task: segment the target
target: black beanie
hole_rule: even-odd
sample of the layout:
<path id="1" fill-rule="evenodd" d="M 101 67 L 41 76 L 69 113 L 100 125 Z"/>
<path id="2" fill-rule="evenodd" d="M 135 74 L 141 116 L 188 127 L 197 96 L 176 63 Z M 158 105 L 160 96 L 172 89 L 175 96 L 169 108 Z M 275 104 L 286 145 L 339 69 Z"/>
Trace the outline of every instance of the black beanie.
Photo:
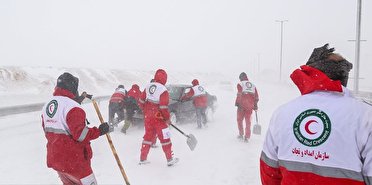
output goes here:
<path id="1" fill-rule="evenodd" d="M 244 72 L 242 72 L 239 76 L 240 81 L 247 80 L 247 74 Z"/>
<path id="2" fill-rule="evenodd" d="M 64 73 L 58 77 L 57 82 L 56 88 L 57 87 L 58 87 L 69 91 L 76 96 L 78 96 L 78 87 L 79 79 L 71 74 L 66 72 Z"/>
<path id="3" fill-rule="evenodd" d="M 333 53 L 334 49 L 334 48 L 327 49 L 329 44 L 325 44 L 325 45 L 321 47 L 315 48 L 314 49 L 309 59 L 306 64 L 307 65 L 315 68 L 321 71 L 329 77 L 330 79 L 335 80 L 340 80 L 342 85 L 346 87 L 347 85 L 348 77 L 349 73 L 353 66 L 352 64 L 342 57 L 340 55 Z"/>

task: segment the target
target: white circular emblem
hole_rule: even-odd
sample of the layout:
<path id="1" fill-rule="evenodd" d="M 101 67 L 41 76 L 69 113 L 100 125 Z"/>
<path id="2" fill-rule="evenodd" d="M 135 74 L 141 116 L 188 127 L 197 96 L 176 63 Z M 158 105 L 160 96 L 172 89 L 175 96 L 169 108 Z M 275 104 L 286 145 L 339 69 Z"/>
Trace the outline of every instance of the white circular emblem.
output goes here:
<path id="1" fill-rule="evenodd" d="M 154 94 L 156 90 L 157 86 L 156 88 L 156 85 L 151 85 L 149 89 L 149 93 L 152 94 Z"/>
<path id="2" fill-rule="evenodd" d="M 301 113 L 296 119 L 293 125 L 293 132 L 297 140 L 301 143 L 307 146 L 316 146 L 320 145 L 325 142 L 328 138 L 330 134 L 331 130 L 331 123 L 329 118 L 327 114 L 324 112 L 320 110 L 316 109 L 310 109 Z"/>

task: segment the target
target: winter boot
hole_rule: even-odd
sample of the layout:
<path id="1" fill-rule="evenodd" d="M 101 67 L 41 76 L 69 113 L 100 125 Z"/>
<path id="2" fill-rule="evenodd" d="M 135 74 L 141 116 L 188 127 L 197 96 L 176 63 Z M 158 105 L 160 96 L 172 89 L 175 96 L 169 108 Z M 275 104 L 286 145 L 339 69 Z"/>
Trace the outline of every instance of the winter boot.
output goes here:
<path id="1" fill-rule="evenodd" d="M 237 139 L 242 140 L 243 140 L 243 136 L 241 135 L 239 135 L 238 134 Z"/>
<path id="2" fill-rule="evenodd" d="M 112 119 L 112 125 L 116 127 L 118 126 L 118 124 L 120 121 L 118 117 L 116 117 Z"/>
<path id="3" fill-rule="evenodd" d="M 249 138 L 245 137 L 244 140 L 245 143 L 248 143 L 249 142 Z"/>
<path id="4" fill-rule="evenodd" d="M 172 157 L 172 158 L 167 160 L 167 166 L 172 166 L 178 162 L 179 160 L 179 158 L 176 158 Z"/>
<path id="5" fill-rule="evenodd" d="M 144 165 L 150 163 L 150 161 L 146 160 L 140 160 L 139 165 Z"/>
<path id="6" fill-rule="evenodd" d="M 127 129 L 131 126 L 131 122 L 126 120 L 125 121 L 123 128 L 122 126 L 121 132 L 125 134 L 126 134 Z"/>

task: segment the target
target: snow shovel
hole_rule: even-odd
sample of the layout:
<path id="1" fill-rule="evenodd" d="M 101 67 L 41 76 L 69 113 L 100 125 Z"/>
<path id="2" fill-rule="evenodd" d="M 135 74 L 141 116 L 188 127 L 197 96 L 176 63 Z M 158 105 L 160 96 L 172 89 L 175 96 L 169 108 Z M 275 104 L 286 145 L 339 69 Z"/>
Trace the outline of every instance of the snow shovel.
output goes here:
<path id="1" fill-rule="evenodd" d="M 187 137 L 187 143 L 189 147 L 191 150 L 192 151 L 194 150 L 197 144 L 197 140 L 194 135 L 190 134 L 186 135 L 188 134 L 186 134 L 174 125 L 171 123 L 170 125 L 173 127 L 182 134 Z"/>
<path id="2" fill-rule="evenodd" d="M 257 135 L 261 135 L 261 125 L 259 125 L 258 120 L 257 111 L 255 111 L 256 122 L 253 127 L 253 133 Z"/>
<path id="3" fill-rule="evenodd" d="M 116 160 L 118 166 L 121 172 L 123 177 L 126 184 L 126 185 L 130 185 L 128 178 L 125 172 L 120 160 L 113 143 L 111 138 L 109 134 L 107 132 L 106 137 L 107 139 L 113 154 Z M 97 103 L 93 98 L 92 101 L 92 102 L 97 114 L 102 125 L 103 122 L 104 124 L 104 120 L 102 115 L 99 109 L 99 107 Z"/>

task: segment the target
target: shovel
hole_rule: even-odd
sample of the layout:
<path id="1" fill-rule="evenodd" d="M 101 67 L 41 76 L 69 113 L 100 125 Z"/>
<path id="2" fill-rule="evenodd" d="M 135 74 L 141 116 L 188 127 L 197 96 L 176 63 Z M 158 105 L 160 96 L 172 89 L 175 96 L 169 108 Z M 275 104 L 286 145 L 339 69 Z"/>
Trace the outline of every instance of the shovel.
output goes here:
<path id="1" fill-rule="evenodd" d="M 256 122 L 253 127 L 253 133 L 257 135 L 261 135 L 261 125 L 259 125 L 258 120 L 257 111 L 255 111 Z"/>
<path id="2" fill-rule="evenodd" d="M 190 134 L 186 135 L 188 134 L 186 134 L 174 125 L 171 123 L 170 125 L 173 127 L 182 134 L 187 137 L 187 144 L 191 150 L 192 151 L 194 150 L 197 144 L 197 140 L 194 135 Z"/>

